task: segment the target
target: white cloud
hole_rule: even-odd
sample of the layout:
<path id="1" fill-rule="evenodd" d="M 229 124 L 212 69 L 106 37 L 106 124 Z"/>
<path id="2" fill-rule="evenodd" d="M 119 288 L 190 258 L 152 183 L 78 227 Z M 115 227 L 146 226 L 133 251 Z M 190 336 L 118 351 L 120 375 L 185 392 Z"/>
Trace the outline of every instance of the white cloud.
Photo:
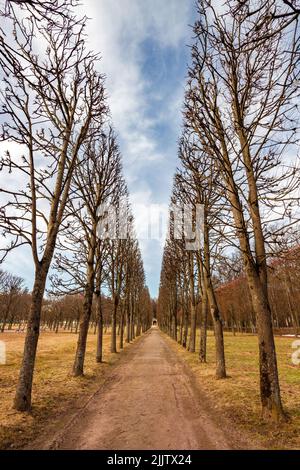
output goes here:
<path id="1" fill-rule="evenodd" d="M 151 78 L 143 74 L 144 53 L 143 46 L 147 40 L 154 41 L 157 48 L 153 53 L 158 53 L 165 48 L 171 48 L 174 56 L 186 46 L 190 32 L 188 27 L 193 0 L 170 0 L 166 3 L 159 0 L 83 0 L 80 10 L 90 18 L 87 29 L 89 47 L 101 54 L 100 71 L 106 75 L 108 99 L 114 125 L 119 136 L 124 160 L 124 170 L 131 194 L 132 203 L 152 204 L 153 199 L 159 199 L 160 188 L 153 188 L 147 177 L 147 169 L 155 167 L 161 174 L 164 170 L 162 189 L 171 186 L 172 172 L 164 171 L 168 167 L 166 160 L 171 160 L 173 169 L 176 158 L 176 151 L 170 155 L 165 148 L 161 148 L 157 132 L 166 122 L 174 129 L 178 128 L 184 84 L 180 80 L 171 86 L 168 94 L 159 86 L 150 94 Z M 152 253 L 158 243 L 141 242 L 146 270 L 153 274 L 161 260 L 153 260 L 160 255 L 161 247 L 159 246 L 158 253 Z M 5 268 L 17 272 L 18 266 L 17 260 L 21 260 L 24 271 L 30 272 L 30 256 L 25 257 L 26 249 L 16 258 L 14 254 Z M 162 81 L 168 72 L 164 63 L 161 63 Z M 136 211 L 136 217 L 143 220 L 143 214 Z M 153 113 L 153 102 L 156 107 Z M 168 203 L 164 199 L 159 202 Z"/>
<path id="2" fill-rule="evenodd" d="M 167 123 L 176 130 L 179 126 L 181 116 L 180 112 L 183 96 L 184 84 L 180 79 L 167 95 L 159 86 L 149 95 L 149 78 L 143 72 L 143 44 L 150 39 L 158 46 L 154 53 L 159 53 L 159 49 L 171 48 L 174 55 L 183 49 L 189 41 L 190 31 L 188 26 L 193 5 L 192 0 L 170 0 L 166 3 L 159 0 L 85 0 L 82 9 L 92 19 L 88 26 L 90 46 L 101 53 L 102 58 L 100 66 L 107 78 L 106 82 L 113 121 L 120 138 L 124 162 L 124 171 L 130 190 L 132 204 L 150 204 L 154 202 L 169 203 L 165 199 L 165 189 L 171 186 L 173 168 L 175 168 L 176 150 L 170 155 L 165 148 L 160 148 L 160 143 L 154 131 Z M 154 270 L 157 271 L 160 260 L 156 261 L 154 259 L 161 256 L 161 242 L 140 241 L 146 270 L 152 277 Z M 170 171 L 160 176 L 161 188 L 153 187 L 147 178 L 147 170 L 155 166 L 160 174 L 169 166 Z M 138 225 L 146 224 L 147 214 L 137 207 L 134 211 Z M 158 104 L 155 113 L 149 110 L 154 103 Z M 161 184 L 161 176 L 163 176 L 163 184 Z"/>
<path id="3" fill-rule="evenodd" d="M 151 133 L 153 126 L 158 124 L 160 120 L 165 119 L 168 112 L 168 118 L 177 123 L 180 106 L 176 107 L 177 113 L 169 113 L 170 103 L 164 103 L 166 112 L 161 114 L 161 108 L 158 108 L 157 115 L 150 118 L 147 114 L 149 101 L 154 98 L 147 95 L 147 78 L 142 74 L 141 66 L 143 59 L 141 45 L 148 39 L 155 39 L 160 48 L 168 47 L 179 48 L 185 47 L 190 12 L 192 1 L 172 0 L 164 3 L 159 0 L 85 0 L 82 9 L 91 19 L 88 25 L 89 41 L 92 48 L 100 52 L 102 57 L 101 69 L 106 74 L 110 106 L 114 124 L 121 138 L 127 177 L 133 182 L 138 171 L 145 160 L 152 161 L 159 160 L 162 156 Z M 183 87 L 181 85 L 179 94 L 175 88 L 172 101 L 174 109 L 174 102 L 178 105 L 179 101 L 178 95 L 182 96 Z M 156 91 L 156 99 L 160 99 L 160 90 Z"/>

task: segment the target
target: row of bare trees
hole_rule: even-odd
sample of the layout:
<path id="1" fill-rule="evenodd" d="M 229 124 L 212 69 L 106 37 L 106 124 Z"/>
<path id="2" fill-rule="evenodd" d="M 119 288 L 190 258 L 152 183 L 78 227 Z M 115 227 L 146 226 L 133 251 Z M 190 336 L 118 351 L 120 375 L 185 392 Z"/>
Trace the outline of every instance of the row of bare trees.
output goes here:
<path id="1" fill-rule="evenodd" d="M 24 280 L 5 271 L 0 271 L 0 332 L 25 332 L 31 301 L 31 295 L 27 288 L 23 288 Z M 40 326 L 41 331 L 60 333 L 61 332 L 78 333 L 84 302 L 83 291 L 78 293 L 69 293 L 64 295 L 52 294 L 43 299 Z M 120 300 L 120 307 L 117 311 L 117 334 L 119 342 L 117 348 L 122 349 L 124 344 L 147 330 L 151 323 L 155 305 L 151 299 L 147 288 L 143 286 L 142 290 L 131 304 L 136 310 L 132 313 L 128 310 L 124 295 L 125 289 L 124 283 Z M 102 333 L 110 334 L 114 305 L 111 297 L 103 282 L 103 291 L 109 295 L 101 294 Z M 98 333 L 99 318 L 97 307 L 98 292 L 95 290 L 89 326 L 89 331 L 94 334 Z M 97 350 L 97 362 L 102 362 L 102 347 Z"/>
<path id="2" fill-rule="evenodd" d="M 117 321 L 120 321 L 120 347 L 123 347 L 124 326 L 127 326 L 126 338 L 128 342 L 149 327 L 151 319 L 151 302 L 146 285 L 141 254 L 134 234 L 127 189 L 122 173 L 121 159 L 114 131 L 110 122 L 103 77 L 98 71 L 99 56 L 86 48 L 86 17 L 79 18 L 74 14 L 76 2 L 72 0 L 58 0 L 54 2 L 26 1 L 6 1 L 1 9 L 1 17 L 5 22 L 5 28 L 0 29 L 0 62 L 4 85 L 1 90 L 3 124 L 1 132 L 2 149 L 1 166 L 1 197 L 0 226 L 6 243 L 2 247 L 2 262 L 13 249 L 26 246 L 34 267 L 34 285 L 31 293 L 23 358 L 14 403 L 16 410 L 23 411 L 30 410 L 33 375 L 41 321 L 48 314 L 44 296 L 51 267 L 56 271 L 50 276 L 52 296 L 82 295 L 82 302 L 79 308 L 78 342 L 73 367 L 73 375 L 83 375 L 87 336 L 92 315 L 96 317 L 98 341 L 96 358 L 99 363 L 102 359 L 103 327 L 103 296 L 110 296 L 112 300 L 111 325 L 111 352 L 117 352 Z M 123 228 L 123 220 L 116 220 L 116 233 L 111 236 L 111 220 L 106 219 L 110 205 L 123 210 L 129 223 Z"/>
<path id="3" fill-rule="evenodd" d="M 194 228 L 197 221 L 197 205 L 203 209 L 200 248 L 188 251 L 185 239 L 170 238 L 166 243 L 162 267 L 158 306 L 160 323 L 173 337 L 177 337 L 177 316 L 180 311 L 180 342 L 193 352 L 195 348 L 196 320 L 196 305 L 199 304 L 201 329 L 200 360 L 205 361 L 206 326 L 209 311 L 215 332 L 217 377 L 223 379 L 226 375 L 220 295 L 217 291 L 216 273 L 220 273 L 234 252 L 239 252 L 236 268 L 243 273 L 250 309 L 248 313 L 255 325 L 259 346 L 260 391 L 263 417 L 277 421 L 285 418 L 281 400 L 272 323 L 269 260 L 294 244 L 299 226 L 299 183 L 298 136 L 299 114 L 297 101 L 299 97 L 299 38 L 298 15 L 295 8 L 292 15 L 289 2 L 240 2 L 228 0 L 222 8 L 215 1 L 197 0 L 198 18 L 194 26 L 194 36 L 184 106 L 184 130 L 179 146 L 180 165 L 175 176 L 171 202 L 173 206 L 189 205 L 192 209 Z M 171 206 L 170 217 L 171 235 L 174 212 Z M 237 315 L 235 304 L 231 303 L 232 315 Z M 187 339 L 189 324 L 191 333 Z"/>
<path id="4" fill-rule="evenodd" d="M 28 291 L 24 286 L 24 280 L 20 277 L 14 275 L 8 272 L 0 270 L 0 332 L 3 333 L 7 327 L 10 331 L 16 323 L 21 329 L 24 312 L 28 306 L 28 302 L 29 298 Z"/>
<path id="5" fill-rule="evenodd" d="M 300 317 L 299 304 L 299 278 L 300 274 L 299 267 L 299 246 L 287 252 L 282 252 L 279 257 L 272 260 L 268 266 L 268 290 L 271 308 L 273 326 L 277 333 L 290 333 L 299 334 Z M 232 266 L 231 272 L 224 273 L 222 276 L 216 272 L 215 282 L 217 287 L 216 291 L 217 297 L 225 327 L 230 330 L 244 332 L 256 332 L 256 321 L 254 313 L 252 309 L 250 294 L 245 275 L 237 269 L 237 264 L 241 262 L 236 255 L 232 260 L 228 260 L 227 266 Z M 243 302 L 239 301 L 243 298 Z"/>

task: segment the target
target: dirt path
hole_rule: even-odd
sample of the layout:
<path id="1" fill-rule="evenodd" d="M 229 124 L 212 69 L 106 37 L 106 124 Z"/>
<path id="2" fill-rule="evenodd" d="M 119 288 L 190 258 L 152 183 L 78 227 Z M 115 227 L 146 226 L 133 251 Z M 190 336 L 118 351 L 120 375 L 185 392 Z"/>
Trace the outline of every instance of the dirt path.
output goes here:
<path id="1" fill-rule="evenodd" d="M 231 448 L 222 431 L 213 423 L 189 374 L 183 364 L 169 347 L 158 329 L 154 328 L 131 348 L 115 369 L 107 381 L 59 437 L 54 447 L 60 449 L 105 449 L 109 450 L 146 449 L 226 449 Z"/>

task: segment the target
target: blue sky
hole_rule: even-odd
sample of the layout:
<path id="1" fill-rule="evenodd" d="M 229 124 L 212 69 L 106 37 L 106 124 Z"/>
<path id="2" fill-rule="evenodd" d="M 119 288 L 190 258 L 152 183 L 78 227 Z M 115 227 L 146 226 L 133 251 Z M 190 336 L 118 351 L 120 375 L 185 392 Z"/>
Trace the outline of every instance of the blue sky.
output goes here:
<path id="1" fill-rule="evenodd" d="M 181 119 L 181 112 L 189 54 L 188 46 L 192 41 L 192 32 L 190 26 L 194 21 L 195 11 L 194 0 L 83 0 L 79 10 L 90 18 L 87 28 L 89 47 L 101 54 L 100 71 L 106 75 L 106 85 L 113 123 L 118 136 L 123 158 L 124 172 L 129 188 L 133 210 L 139 223 L 146 222 L 146 210 L 139 208 L 139 204 L 146 206 L 153 204 L 168 204 L 171 190 L 173 176 L 177 163 L 177 143 L 180 131 Z M 157 296 L 158 291 L 163 241 L 142 239 L 140 242 L 148 284 L 153 297 Z M 31 256 L 28 248 L 23 248 L 10 254 L 2 268 L 24 277 L 28 288 L 32 288 L 33 273 Z"/>
<path id="2" fill-rule="evenodd" d="M 168 204 L 171 190 L 173 176 L 177 163 L 177 143 L 180 131 L 181 119 L 181 111 L 189 54 L 189 46 L 193 40 L 190 25 L 194 22 L 195 14 L 194 0 L 169 0 L 165 2 L 158 0 L 85 0 L 83 10 L 91 19 L 89 26 L 89 35 L 92 48 L 101 51 L 102 56 L 101 67 L 107 78 L 106 81 L 113 121 L 118 134 L 123 157 L 124 171 L 129 188 L 134 211 L 137 218 L 143 221 L 143 216 L 135 205 Z M 148 284 L 152 296 L 157 296 L 160 272 L 162 251 L 162 241 L 141 239 L 140 242 Z"/>

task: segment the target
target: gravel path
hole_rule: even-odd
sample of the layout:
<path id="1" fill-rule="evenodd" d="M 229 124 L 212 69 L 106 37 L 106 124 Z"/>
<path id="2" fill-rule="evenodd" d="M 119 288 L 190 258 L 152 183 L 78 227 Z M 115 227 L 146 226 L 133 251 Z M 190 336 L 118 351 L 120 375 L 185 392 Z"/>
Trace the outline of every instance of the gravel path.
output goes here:
<path id="1" fill-rule="evenodd" d="M 104 384 L 72 422 L 63 432 L 55 446 L 58 449 L 94 449 L 121 450 L 196 449 L 229 449 L 230 447 L 221 429 L 213 423 L 187 369 L 170 348 L 158 328 L 152 328 L 146 335 L 130 348 L 124 358 L 114 369 Z"/>

